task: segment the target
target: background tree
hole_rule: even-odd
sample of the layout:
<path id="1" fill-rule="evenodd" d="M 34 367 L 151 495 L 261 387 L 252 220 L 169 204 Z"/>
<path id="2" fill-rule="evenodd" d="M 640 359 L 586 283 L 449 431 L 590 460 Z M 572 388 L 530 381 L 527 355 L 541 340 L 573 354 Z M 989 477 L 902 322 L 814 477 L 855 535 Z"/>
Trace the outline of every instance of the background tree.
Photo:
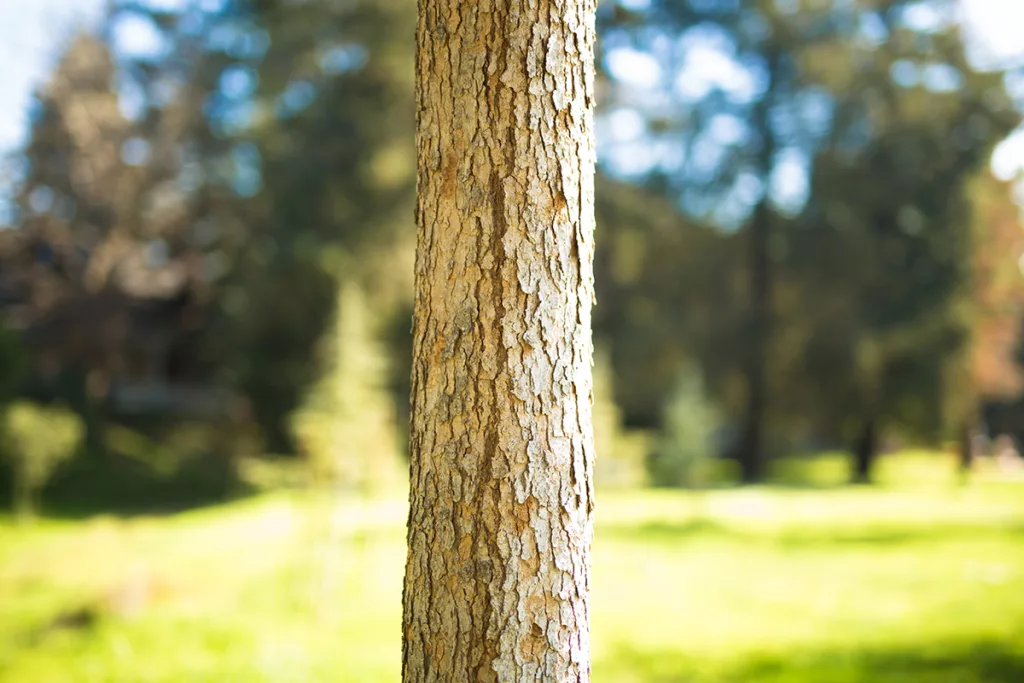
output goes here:
<path id="1" fill-rule="evenodd" d="M 411 299 L 414 194 L 412 44 L 415 5 L 408 0 L 344 3 L 317 0 L 300 4 L 267 0 L 248 4 L 245 18 L 254 24 L 242 33 L 264 42 L 266 50 L 256 63 L 238 65 L 232 75 L 245 85 L 240 94 L 223 105 L 228 112 L 238 108 L 246 125 L 235 134 L 247 148 L 260 185 L 243 210 L 249 241 L 229 274 L 217 325 L 216 356 L 225 358 L 230 380 L 248 398 L 273 450 L 290 451 L 286 416 L 297 406 L 306 387 L 315 381 L 314 367 L 307 362 L 329 319 L 341 279 L 353 280 L 366 291 L 381 318 L 407 314 Z M 396 371 L 408 372 L 408 361 L 395 350 Z M 395 401 L 404 414 L 408 402 L 404 398 Z"/>
<path id="2" fill-rule="evenodd" d="M 614 371 L 609 354 L 605 348 L 598 346 L 594 353 L 592 419 L 594 428 L 595 458 L 594 481 L 596 487 L 634 489 L 643 486 L 647 480 L 645 444 L 640 444 L 623 428 L 622 413 L 615 399 Z"/>
<path id="3" fill-rule="evenodd" d="M 777 3 L 754 1 L 737 3 L 702 3 L 653 2 L 643 13 L 608 12 L 603 43 L 604 65 L 613 82 L 605 116 L 610 125 L 643 111 L 645 134 L 617 143 L 613 134 L 606 146 L 605 166 L 611 173 L 639 179 L 667 194 L 690 218 L 738 233 L 733 248 L 745 256 L 733 261 L 738 296 L 724 314 L 734 324 L 723 333 L 734 342 L 720 340 L 719 353 L 729 354 L 742 390 L 735 413 L 738 429 L 732 455 L 740 462 L 742 480 L 752 483 L 765 477 L 772 399 L 769 386 L 775 352 L 776 264 L 786 237 L 778 232 L 786 226 L 785 215 L 799 209 L 799 192 L 781 184 L 821 135 L 820 94 L 803 79 L 799 64 L 803 53 L 837 35 L 836 19 L 844 10 L 825 4 L 809 4 L 798 12 Z M 654 75 L 641 83 L 627 64 L 635 59 Z M 701 71 L 712 58 L 719 67 L 716 73 Z M 642 148 L 643 165 L 629 162 Z"/>
<path id="4" fill-rule="evenodd" d="M 990 172 L 982 172 L 969 184 L 968 193 L 971 209 L 971 236 L 974 247 L 971 265 L 970 296 L 968 300 L 969 340 L 965 352 L 967 377 L 959 376 L 959 390 L 964 393 L 961 406 L 964 422 L 960 436 L 961 469 L 967 474 L 972 466 L 976 438 L 990 427 L 985 422 L 985 404 L 1007 401 L 1020 394 L 1024 380 L 1019 363 L 1024 285 L 1021 276 L 1021 260 L 1024 256 L 1024 234 L 1021 229 L 1020 208 L 1013 200 L 1014 191 L 1010 183 L 998 180 Z"/>
<path id="5" fill-rule="evenodd" d="M 873 413 L 899 412 L 893 423 L 914 437 L 936 439 L 958 420 L 954 372 L 970 326 L 963 317 L 974 247 L 965 187 L 1018 118 L 997 71 L 981 72 L 969 65 L 950 4 L 893 1 L 882 3 L 648 3 L 642 10 L 629 3 L 609 3 L 603 13 L 602 59 L 608 91 L 602 116 L 604 170 L 668 197 L 690 219 L 680 232 L 702 222 L 731 244 L 724 259 L 701 254 L 723 272 L 717 289 L 733 297 L 717 310 L 721 322 L 704 328 L 713 340 L 697 353 L 711 389 L 736 429 L 733 450 L 748 481 L 764 477 L 766 455 L 804 442 L 861 444 L 858 468 L 871 469 L 862 454 L 875 451 L 881 430 Z M 665 330 L 697 309 L 672 304 L 666 291 L 651 298 L 650 315 Z M 857 218 L 844 224 L 842 240 L 829 247 L 821 237 L 825 203 Z M 861 367 L 849 381 L 835 377 L 835 368 Z M 910 236 L 899 226 L 912 223 Z M 891 326 L 880 338 L 875 330 Z"/>
<path id="6" fill-rule="evenodd" d="M 956 26 L 950 24 L 923 31 L 906 22 L 898 2 L 877 13 L 865 9 L 888 39 L 884 47 L 872 48 L 854 36 L 818 52 L 810 75 L 834 95 L 836 104 L 834 128 L 816 160 L 801 249 L 802 267 L 819 273 L 807 290 L 825 298 L 828 288 L 840 292 L 845 302 L 815 334 L 815 345 L 845 345 L 839 356 L 823 362 L 835 368 L 852 368 L 853 376 L 813 369 L 829 386 L 820 391 L 847 402 L 849 439 L 853 442 L 855 479 L 868 480 L 885 424 L 932 443 L 957 434 L 970 404 L 970 381 L 964 372 L 969 338 L 978 320 L 971 312 L 974 255 L 989 236 L 974 229 L 968 189 L 998 143 L 1020 120 L 1002 86 L 1001 74 L 971 71 Z M 836 393 L 837 381 L 850 388 Z"/>
<path id="7" fill-rule="evenodd" d="M 220 420 L 214 434 L 263 435 L 262 451 L 293 453 L 287 418 L 316 381 L 315 344 L 323 335 L 343 277 L 367 292 L 386 329 L 411 306 L 413 165 L 412 158 L 412 47 L 396 27 L 413 25 L 415 10 L 409 2 L 339 4 L 318 1 L 284 9 L 271 2 L 231 1 L 212 8 L 198 4 L 176 7 L 117 0 L 94 35 L 81 37 L 68 49 L 47 96 L 40 101 L 35 131 L 23 157 L 18 230 L 0 236 L 17 321 L 33 338 L 43 380 L 30 383 L 47 396 L 64 395 L 89 419 L 90 453 L 122 449 L 103 438 L 110 421 L 125 422 L 126 389 L 167 390 L 179 382 L 181 401 L 164 401 L 131 426 L 163 441 L 186 420 Z M 60 189 L 68 159 L 77 164 L 108 162 L 106 175 L 90 174 L 99 208 L 90 208 L 85 186 Z M 114 122 L 80 144 L 64 134 L 66 111 Z M 63 287 L 60 302 L 25 306 L 21 303 L 52 289 L 51 280 Z M 151 37 L 143 48 L 121 45 L 124 25 Z M 46 260 L 73 260 L 76 269 L 55 275 Z M 396 376 L 408 368 L 408 360 L 390 349 Z M 194 414 L 199 404 L 224 408 L 222 416 Z M 393 404 L 405 413 L 408 401 L 391 385 Z M 60 75 L 81 72 L 89 56 L 89 78 Z M 409 348 L 407 323 L 397 349 Z"/>
<path id="8" fill-rule="evenodd" d="M 698 487 L 710 483 L 711 464 L 713 460 L 715 432 L 719 420 L 706 396 L 701 378 L 692 368 L 681 373 L 664 411 L 662 437 L 653 455 L 652 478 L 655 484 L 666 486 Z"/>
<path id="9" fill-rule="evenodd" d="M 16 402 L 7 407 L 3 415 L 2 434 L 5 455 L 12 461 L 14 473 L 14 497 L 16 514 L 23 520 L 31 518 L 37 511 L 39 493 L 58 465 L 71 458 L 79 447 L 83 433 L 83 425 L 77 415 L 65 409 L 42 407 L 26 402 Z"/>
<path id="10" fill-rule="evenodd" d="M 396 488 L 404 476 L 398 464 L 397 437 L 392 398 L 387 391 L 387 366 L 364 293 L 354 282 L 344 282 L 340 289 L 334 322 L 321 341 L 320 379 L 310 388 L 301 407 L 292 416 L 292 427 L 297 442 L 310 462 L 312 472 L 320 483 L 372 493 Z"/>

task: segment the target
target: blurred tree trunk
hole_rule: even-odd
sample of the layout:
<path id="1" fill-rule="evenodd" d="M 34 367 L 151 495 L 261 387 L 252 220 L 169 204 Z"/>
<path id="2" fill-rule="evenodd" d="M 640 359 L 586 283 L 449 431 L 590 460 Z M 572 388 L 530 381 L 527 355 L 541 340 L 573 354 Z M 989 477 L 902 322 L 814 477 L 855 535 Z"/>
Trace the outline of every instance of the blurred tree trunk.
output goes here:
<path id="1" fill-rule="evenodd" d="M 747 404 L 738 458 L 740 466 L 741 481 L 748 484 L 760 482 L 765 478 L 766 461 L 764 447 L 768 395 L 767 390 L 767 363 L 771 318 L 771 275 L 768 251 L 770 235 L 768 208 L 764 199 L 757 208 L 751 223 L 749 239 L 751 276 L 750 297 L 750 334 L 744 371 L 747 385 Z"/>
<path id="2" fill-rule="evenodd" d="M 768 193 L 769 181 L 774 167 L 778 144 L 772 122 L 773 90 L 779 79 L 780 57 L 775 51 L 769 51 L 767 58 L 767 90 L 755 108 L 754 125 L 761 139 L 757 162 L 765 187 L 764 194 L 756 206 L 750 221 L 748 238 L 749 296 L 749 334 L 743 367 L 747 388 L 746 406 L 738 455 L 742 483 L 763 482 L 766 472 L 765 438 L 768 407 L 768 365 L 771 348 L 773 317 L 772 303 L 773 273 L 771 258 L 772 230 L 772 216 Z"/>
<path id="3" fill-rule="evenodd" d="M 861 431 L 854 447 L 854 468 L 852 479 L 854 483 L 871 483 L 872 475 L 879 448 L 878 419 L 874 416 L 868 416 L 861 427 Z"/>
<path id="4" fill-rule="evenodd" d="M 20 523 L 31 522 L 35 515 L 35 511 L 33 491 L 25 465 L 16 465 L 14 469 L 13 498 L 13 507 L 16 520 Z"/>
<path id="5" fill-rule="evenodd" d="M 403 682 L 522 681 L 589 681 L 589 551 L 592 532 L 591 308 L 592 300 L 594 146 L 592 133 L 595 0 L 421 0 L 418 30 L 418 237 L 414 331 L 408 557 L 404 587 Z"/>
<path id="6" fill-rule="evenodd" d="M 978 429 L 980 421 L 980 410 L 975 406 L 967 412 L 962 421 L 959 429 L 958 470 L 961 483 L 968 484 L 974 461 L 974 436 Z"/>

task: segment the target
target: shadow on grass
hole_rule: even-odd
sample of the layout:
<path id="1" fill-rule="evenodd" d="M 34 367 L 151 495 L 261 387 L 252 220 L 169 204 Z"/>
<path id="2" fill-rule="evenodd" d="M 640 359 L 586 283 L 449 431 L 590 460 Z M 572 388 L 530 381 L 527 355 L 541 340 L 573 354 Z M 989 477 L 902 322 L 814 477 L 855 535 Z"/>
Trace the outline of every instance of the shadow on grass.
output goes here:
<path id="1" fill-rule="evenodd" d="M 993 524 L 937 524 L 930 526 L 840 530 L 828 529 L 771 530 L 763 532 L 740 530 L 705 517 L 677 522 L 650 522 L 639 524 L 598 524 L 595 534 L 599 538 L 673 543 L 701 539 L 733 540 L 747 544 L 764 544 L 788 548 L 868 545 L 873 546 L 900 545 L 985 539 L 998 539 L 1013 536 L 1024 537 L 1024 521 L 1001 525 Z"/>
<path id="2" fill-rule="evenodd" d="M 994 640 L 968 643 L 927 642 L 919 648 L 824 650 L 798 650 L 784 656 L 754 658 L 716 665 L 686 658 L 676 651 L 644 651 L 628 648 L 617 649 L 607 661 L 607 668 L 597 661 L 595 668 L 603 680 L 645 681 L 651 683 L 1021 683 L 1024 679 L 1024 647 Z"/>
<path id="3" fill-rule="evenodd" d="M 38 518 L 64 521 L 80 521 L 96 517 L 107 516 L 126 520 L 143 517 L 162 517 L 211 508 L 243 500 L 257 492 L 241 490 L 214 496 L 179 495 L 159 493 L 151 497 L 131 496 L 121 499 L 91 498 L 85 495 L 77 495 L 66 498 L 62 497 L 49 500 L 43 505 Z"/>
<path id="4" fill-rule="evenodd" d="M 193 458 L 172 469 L 162 470 L 151 465 L 118 455 L 111 455 L 105 458 L 83 458 L 59 473 L 43 492 L 40 517 L 69 520 L 81 519 L 99 515 L 114 515 L 119 517 L 150 516 L 176 513 L 225 503 L 251 495 L 254 491 L 240 481 L 231 468 L 214 459 Z M 0 508 L 5 512 L 10 509 L 9 486 L 0 481 Z"/>

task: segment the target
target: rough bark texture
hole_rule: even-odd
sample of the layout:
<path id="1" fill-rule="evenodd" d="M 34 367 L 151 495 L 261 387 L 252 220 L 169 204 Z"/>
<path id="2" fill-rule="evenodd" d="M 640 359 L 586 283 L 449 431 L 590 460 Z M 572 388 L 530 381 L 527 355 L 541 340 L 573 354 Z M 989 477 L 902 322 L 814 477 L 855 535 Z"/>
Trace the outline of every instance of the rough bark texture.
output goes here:
<path id="1" fill-rule="evenodd" d="M 418 102 L 418 240 L 412 388 L 411 495 L 404 602 L 403 673 L 404 683 L 482 681 L 589 681 L 589 550 L 592 533 L 591 338 L 594 150 L 592 128 L 595 0 L 419 0 L 417 72 Z"/>

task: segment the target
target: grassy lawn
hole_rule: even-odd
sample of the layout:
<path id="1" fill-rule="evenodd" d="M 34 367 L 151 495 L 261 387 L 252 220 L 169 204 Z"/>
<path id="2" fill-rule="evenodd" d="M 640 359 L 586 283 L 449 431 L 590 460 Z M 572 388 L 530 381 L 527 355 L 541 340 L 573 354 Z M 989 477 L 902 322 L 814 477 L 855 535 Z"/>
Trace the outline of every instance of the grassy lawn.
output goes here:
<path id="1" fill-rule="evenodd" d="M 610 683 L 687 681 L 725 683 L 1018 683 L 1024 680 L 1024 484 L 981 483 L 960 490 L 935 480 L 927 485 L 831 489 L 766 488 L 695 493 L 656 491 L 601 494 L 594 552 L 593 611 L 593 680 Z M 400 497 L 360 505 L 278 494 L 174 516 L 43 521 L 27 529 L 0 518 L 0 683 L 230 683 L 398 680 L 405 509 Z"/>

